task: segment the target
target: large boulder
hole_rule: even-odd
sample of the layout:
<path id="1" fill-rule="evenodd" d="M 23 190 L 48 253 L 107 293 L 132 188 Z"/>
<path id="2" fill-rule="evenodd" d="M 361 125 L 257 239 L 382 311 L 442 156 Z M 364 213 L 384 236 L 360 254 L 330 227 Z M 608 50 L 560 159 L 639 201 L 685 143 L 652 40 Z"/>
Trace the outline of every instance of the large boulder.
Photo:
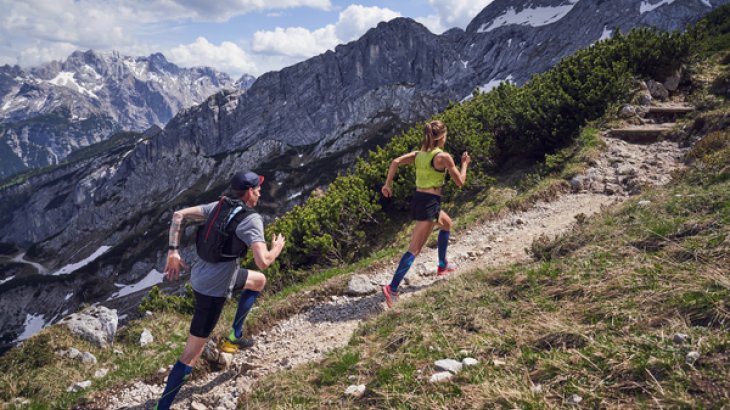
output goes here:
<path id="1" fill-rule="evenodd" d="M 660 83 L 650 79 L 646 81 L 646 84 L 652 97 L 661 100 L 665 100 L 669 97 L 669 93 L 667 89 Z"/>
<path id="2" fill-rule="evenodd" d="M 106 347 L 113 343 L 118 326 L 118 317 L 116 309 L 109 309 L 103 306 L 92 307 L 84 311 L 66 317 L 63 321 L 73 334 L 91 342 L 100 347 Z"/>

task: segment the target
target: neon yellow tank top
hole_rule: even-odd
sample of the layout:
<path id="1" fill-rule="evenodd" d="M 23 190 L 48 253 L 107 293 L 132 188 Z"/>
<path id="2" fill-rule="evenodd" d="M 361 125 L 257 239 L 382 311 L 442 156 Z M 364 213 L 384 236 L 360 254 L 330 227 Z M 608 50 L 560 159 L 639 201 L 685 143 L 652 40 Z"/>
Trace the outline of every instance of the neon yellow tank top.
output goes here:
<path id="1" fill-rule="evenodd" d="M 415 162 L 416 176 L 416 188 L 438 188 L 444 185 L 445 183 L 446 170 L 442 171 L 438 171 L 432 167 L 432 162 L 434 157 L 444 151 L 440 148 L 436 148 L 428 152 L 420 151 L 416 154 Z"/>

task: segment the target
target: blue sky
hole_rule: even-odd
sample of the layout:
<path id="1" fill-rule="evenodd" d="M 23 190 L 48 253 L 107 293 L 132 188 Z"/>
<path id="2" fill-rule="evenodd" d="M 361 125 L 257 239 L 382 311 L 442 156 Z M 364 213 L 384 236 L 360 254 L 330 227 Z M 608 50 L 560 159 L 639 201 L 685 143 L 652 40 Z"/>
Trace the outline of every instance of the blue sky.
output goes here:
<path id="1" fill-rule="evenodd" d="M 433 32 L 440 33 L 452 27 L 465 27 L 474 16 L 493 0 L 413 0 L 389 1 L 295 0 L 0 0 L 0 7 L 4 12 L 0 19 L 0 64 L 17 64 L 23 67 L 35 66 L 54 60 L 63 60 L 74 50 L 118 51 L 125 55 L 135 56 L 161 52 L 171 61 L 181 66 L 210 66 L 237 77 L 244 73 L 258 75 L 290 65 L 356 39 L 379 22 L 400 16 L 412 18 L 422 23 Z"/>

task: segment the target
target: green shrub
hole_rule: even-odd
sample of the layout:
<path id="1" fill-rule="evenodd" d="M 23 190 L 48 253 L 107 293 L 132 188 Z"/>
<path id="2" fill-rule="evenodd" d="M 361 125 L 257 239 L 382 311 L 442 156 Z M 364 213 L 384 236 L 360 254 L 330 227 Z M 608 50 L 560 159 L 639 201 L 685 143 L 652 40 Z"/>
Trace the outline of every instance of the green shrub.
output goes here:
<path id="1" fill-rule="evenodd" d="M 190 282 L 185 285 L 185 295 L 166 295 L 161 293 L 159 287 L 153 286 L 148 293 L 143 299 L 138 307 L 138 311 L 142 313 L 146 311 L 169 312 L 176 312 L 184 314 L 192 314 L 194 311 L 194 295 Z"/>

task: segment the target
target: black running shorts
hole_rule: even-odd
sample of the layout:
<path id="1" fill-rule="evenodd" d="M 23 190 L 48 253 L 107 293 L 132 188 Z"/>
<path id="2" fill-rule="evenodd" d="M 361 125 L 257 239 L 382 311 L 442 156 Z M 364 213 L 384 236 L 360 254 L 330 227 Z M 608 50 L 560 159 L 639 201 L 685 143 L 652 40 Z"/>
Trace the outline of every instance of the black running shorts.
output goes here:
<path id="1" fill-rule="evenodd" d="M 419 221 L 437 221 L 440 212 L 441 196 L 433 194 L 416 191 L 411 202 L 411 215 L 414 220 Z"/>
<path id="2" fill-rule="evenodd" d="M 227 297 L 211 297 L 194 291 L 195 301 L 195 309 L 190 328 L 190 334 L 197 337 L 208 338 L 218 321 Z"/>

